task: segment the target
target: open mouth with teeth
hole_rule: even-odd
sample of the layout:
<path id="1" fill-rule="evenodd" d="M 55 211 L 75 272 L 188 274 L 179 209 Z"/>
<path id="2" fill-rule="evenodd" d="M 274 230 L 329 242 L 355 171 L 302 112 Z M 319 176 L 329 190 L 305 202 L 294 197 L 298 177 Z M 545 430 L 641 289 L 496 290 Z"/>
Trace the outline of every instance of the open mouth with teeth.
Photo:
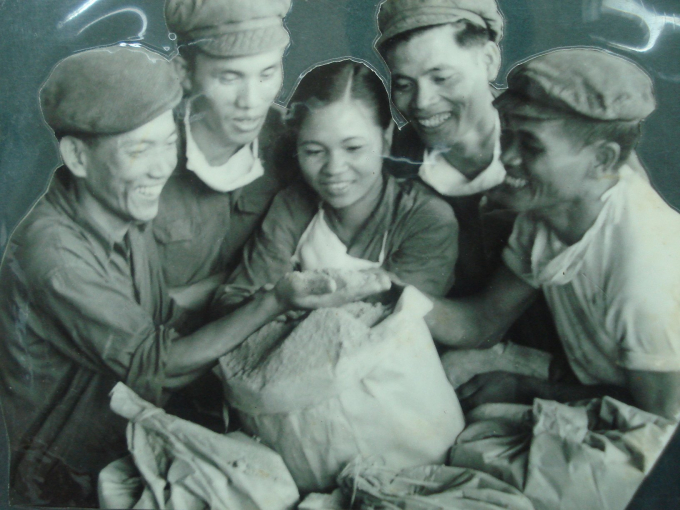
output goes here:
<path id="1" fill-rule="evenodd" d="M 516 177 L 506 174 L 504 182 L 505 184 L 514 189 L 520 189 L 526 187 L 528 184 L 528 180 L 522 178 Z"/>
<path id="2" fill-rule="evenodd" d="M 417 119 L 418 124 L 422 127 L 429 129 L 437 128 L 443 124 L 452 117 L 452 112 L 445 112 L 426 117 L 422 117 Z"/>
<path id="3" fill-rule="evenodd" d="M 159 197 L 165 183 L 157 185 L 149 186 L 142 186 L 135 188 L 135 192 L 145 198 L 154 199 Z"/>

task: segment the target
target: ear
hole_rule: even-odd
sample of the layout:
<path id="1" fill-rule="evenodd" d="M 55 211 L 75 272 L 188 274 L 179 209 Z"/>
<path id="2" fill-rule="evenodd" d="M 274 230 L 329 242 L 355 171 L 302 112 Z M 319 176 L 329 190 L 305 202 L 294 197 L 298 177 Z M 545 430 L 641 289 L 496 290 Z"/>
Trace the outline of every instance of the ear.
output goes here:
<path id="1" fill-rule="evenodd" d="M 185 93 L 190 93 L 192 87 L 191 78 L 191 74 L 189 65 L 185 58 L 178 54 L 172 61 L 173 65 L 178 76 Z"/>
<path id="2" fill-rule="evenodd" d="M 81 140 L 72 136 L 64 136 L 60 141 L 59 145 L 61 156 L 65 165 L 75 177 L 82 178 L 87 177 L 87 170 L 88 148 L 85 143 Z"/>
<path id="3" fill-rule="evenodd" d="M 492 82 L 497 78 L 501 64 L 501 53 L 498 44 L 492 41 L 488 41 L 482 48 L 482 56 L 487 72 L 487 78 L 488 82 Z"/>
<path id="4" fill-rule="evenodd" d="M 394 133 L 395 125 L 394 121 L 391 121 L 387 129 L 384 130 L 383 137 L 383 156 L 387 156 L 390 155 L 393 138 Z"/>
<path id="5" fill-rule="evenodd" d="M 621 149 L 618 143 L 611 141 L 601 142 L 595 147 L 595 165 L 594 169 L 598 177 L 614 174 L 621 155 Z"/>

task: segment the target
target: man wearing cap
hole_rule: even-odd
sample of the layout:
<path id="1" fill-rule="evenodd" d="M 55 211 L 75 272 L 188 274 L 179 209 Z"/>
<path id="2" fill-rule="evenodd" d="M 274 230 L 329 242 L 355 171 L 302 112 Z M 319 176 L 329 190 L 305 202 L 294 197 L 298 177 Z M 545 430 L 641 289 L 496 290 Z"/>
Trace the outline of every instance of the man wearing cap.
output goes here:
<path id="1" fill-rule="evenodd" d="M 274 167 L 274 144 L 281 129 L 281 110 L 272 104 L 282 85 L 282 56 L 289 39 L 282 21 L 290 6 L 290 0 L 167 0 L 166 19 L 170 30 L 177 34 L 180 53 L 175 62 L 184 74 L 184 85 L 190 96 L 179 110 L 181 148 L 179 164 L 163 192 L 158 216 L 153 225 L 166 281 L 178 302 L 193 308 L 202 308 L 225 275 L 238 264 L 243 244 L 259 223 L 283 180 Z"/>
<path id="2" fill-rule="evenodd" d="M 97 506 L 95 484 L 99 470 L 126 452 L 125 422 L 109 411 L 109 391 L 120 380 L 148 401 L 163 404 L 166 390 L 183 387 L 211 368 L 217 359 L 262 325 L 293 306 L 307 307 L 312 291 L 295 275 L 286 276 L 271 290 L 265 290 L 235 313 L 189 333 L 188 321 L 175 308 L 165 288 L 155 247 L 144 225 L 156 216 L 161 191 L 177 163 L 177 132 L 173 111 L 183 94 L 172 64 L 143 48 L 117 47 L 86 51 L 67 58 L 57 66 L 40 93 L 44 117 L 57 136 L 64 166 L 57 170 L 49 188 L 12 236 L 0 273 L 0 394 L 11 447 L 11 503 L 56 506 Z M 328 306 L 354 297 L 338 293 L 312 297 L 315 305 Z M 331 289 L 331 282 L 321 280 L 319 293 Z M 383 291 L 386 282 L 376 284 Z"/>
<path id="3" fill-rule="evenodd" d="M 508 173 L 502 186 L 494 190 L 494 197 L 519 213 L 510 241 L 503 254 L 504 264 L 484 291 L 470 298 L 438 302 L 427 319 L 436 339 L 456 347 L 483 347 L 493 345 L 539 290 L 544 292 L 576 380 L 573 384 L 557 383 L 501 372 L 478 375 L 460 389 L 459 394 L 469 408 L 485 402 L 531 402 L 535 397 L 564 401 L 611 395 L 650 412 L 672 418 L 680 411 L 680 266 L 676 263 L 680 248 L 680 215 L 665 203 L 646 180 L 628 165 L 628 158 L 640 135 L 640 124 L 656 107 L 651 80 L 640 68 L 624 59 L 595 49 L 570 49 L 550 52 L 517 66 L 508 77 L 509 90 L 494 102 L 504 118 L 502 161 Z"/>
<path id="4" fill-rule="evenodd" d="M 460 226 L 459 251 L 453 295 L 466 295 L 482 288 L 499 262 L 501 248 L 511 229 L 512 218 L 505 214 L 496 217 L 483 214 L 488 208 L 482 201 L 484 192 L 501 183 L 505 174 L 499 155 L 499 118 L 491 103 L 498 92 L 489 84 L 495 80 L 501 61 L 499 45 L 503 30 L 503 21 L 495 0 L 385 0 L 379 11 L 378 22 L 381 35 L 376 46 L 391 70 L 392 98 L 397 108 L 410 123 L 395 136 L 392 167 L 399 176 L 419 178 L 446 199 L 454 209 Z"/>

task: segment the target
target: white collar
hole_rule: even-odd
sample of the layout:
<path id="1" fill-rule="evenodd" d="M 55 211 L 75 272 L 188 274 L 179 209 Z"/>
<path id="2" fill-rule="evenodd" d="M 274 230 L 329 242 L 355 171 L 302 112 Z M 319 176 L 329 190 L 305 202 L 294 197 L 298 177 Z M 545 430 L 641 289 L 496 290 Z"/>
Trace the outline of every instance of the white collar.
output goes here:
<path id="1" fill-rule="evenodd" d="M 504 167 L 500 159 L 501 154 L 500 139 L 500 121 L 497 115 L 495 123 L 495 130 L 496 140 L 492 163 L 471 181 L 461 172 L 450 164 L 443 156 L 443 151 L 432 151 L 426 150 L 423 162 L 419 171 L 419 175 L 422 180 L 441 194 L 447 196 L 468 196 L 487 191 L 502 183 L 506 174 Z"/>
<path id="2" fill-rule="evenodd" d="M 586 254 L 594 243 L 602 240 L 606 235 L 602 233 L 609 227 L 619 222 L 625 208 L 625 203 L 623 199 L 623 190 L 627 181 L 634 172 L 625 164 L 619 170 L 619 181 L 611 188 L 604 193 L 600 199 L 604 204 L 595 221 L 580 240 L 572 245 L 567 245 L 558 238 L 554 231 L 541 221 L 537 225 L 537 230 L 531 256 L 532 262 L 532 272 L 535 280 L 541 285 L 563 285 L 573 280 L 579 272 L 585 260 Z"/>
<path id="3" fill-rule="evenodd" d="M 217 166 L 210 165 L 205 156 L 198 146 L 191 132 L 190 121 L 190 104 L 188 103 L 184 120 L 186 144 L 187 169 L 193 172 L 208 186 L 217 192 L 229 192 L 244 187 L 263 175 L 264 170 L 258 157 L 259 145 L 257 139 L 241 148 L 227 160 L 224 164 Z"/>

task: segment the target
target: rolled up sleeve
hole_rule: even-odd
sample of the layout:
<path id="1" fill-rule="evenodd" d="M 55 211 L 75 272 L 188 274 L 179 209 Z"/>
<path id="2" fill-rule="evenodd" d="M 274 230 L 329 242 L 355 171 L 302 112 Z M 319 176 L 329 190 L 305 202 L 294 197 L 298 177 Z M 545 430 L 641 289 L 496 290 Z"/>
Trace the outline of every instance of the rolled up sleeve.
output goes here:
<path id="1" fill-rule="evenodd" d="M 618 336 L 622 339 L 619 352 L 619 365 L 625 369 L 656 372 L 680 372 L 680 305 L 672 295 L 664 292 L 647 292 L 647 299 L 626 300 L 617 315 Z"/>
<path id="2" fill-rule="evenodd" d="M 454 283 L 455 266 L 458 253 L 458 225 L 452 209 L 446 202 L 435 197 L 420 198 L 420 203 L 410 211 L 408 217 L 403 220 L 405 227 L 401 240 L 396 243 L 396 247 L 385 262 L 385 268 L 396 275 L 406 283 L 413 285 L 420 290 L 435 296 L 444 296 Z"/>

